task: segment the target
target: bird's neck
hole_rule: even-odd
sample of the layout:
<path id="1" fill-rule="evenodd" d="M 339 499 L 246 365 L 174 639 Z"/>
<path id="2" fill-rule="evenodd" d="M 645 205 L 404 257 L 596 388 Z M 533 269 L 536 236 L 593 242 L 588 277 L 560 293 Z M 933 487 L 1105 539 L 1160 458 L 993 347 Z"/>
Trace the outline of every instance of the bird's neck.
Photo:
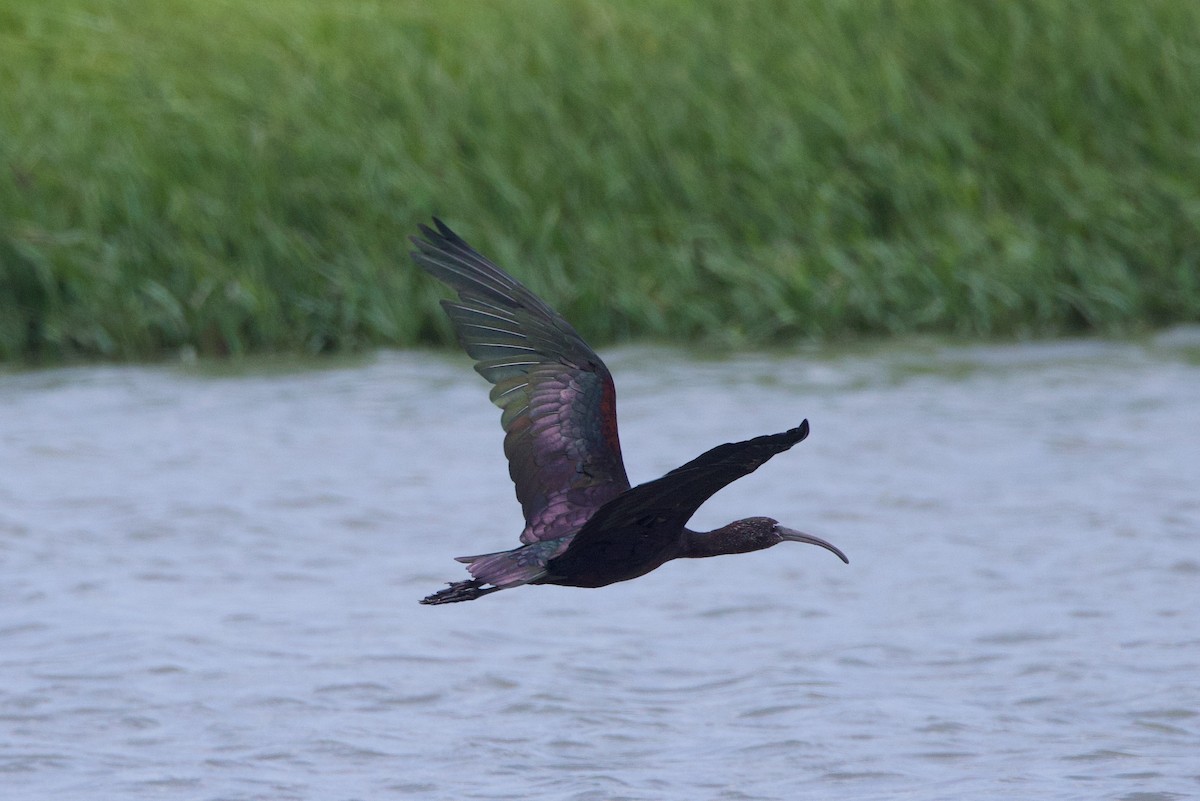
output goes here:
<path id="1" fill-rule="evenodd" d="M 723 555 L 743 553 L 759 550 L 767 546 L 763 542 L 748 537 L 738 521 L 707 532 L 699 532 L 688 529 L 683 529 L 683 546 L 679 555 L 683 558 L 702 558 Z"/>

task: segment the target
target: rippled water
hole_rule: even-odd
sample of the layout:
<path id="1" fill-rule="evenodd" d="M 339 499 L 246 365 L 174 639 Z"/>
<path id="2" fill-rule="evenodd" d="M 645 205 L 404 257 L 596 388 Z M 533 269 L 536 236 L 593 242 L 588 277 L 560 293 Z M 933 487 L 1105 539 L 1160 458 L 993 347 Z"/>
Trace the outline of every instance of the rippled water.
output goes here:
<path id="1" fill-rule="evenodd" d="M 6 799 L 387 799 L 1111 798 L 1144 801 L 1200 796 L 1200 350 L 1191 331 L 1144 344 L 1076 343 L 743 357 L 703 362 L 672 351 L 629 349 L 608 356 L 618 382 L 625 452 L 634 481 L 650 479 L 715 444 L 812 421 L 811 438 L 710 501 L 696 521 L 704 527 L 759 513 L 830 538 L 850 554 L 849 567 L 815 547 L 788 545 L 751 555 L 674 563 L 636 581 L 599 590 L 524 587 L 460 605 L 421 608 L 416 599 L 463 573 L 451 556 L 511 546 L 521 525 L 502 459 L 497 414 L 463 356 L 400 353 L 325 369 L 225 372 L 165 367 L 93 367 L 0 375 L 0 794 Z"/>

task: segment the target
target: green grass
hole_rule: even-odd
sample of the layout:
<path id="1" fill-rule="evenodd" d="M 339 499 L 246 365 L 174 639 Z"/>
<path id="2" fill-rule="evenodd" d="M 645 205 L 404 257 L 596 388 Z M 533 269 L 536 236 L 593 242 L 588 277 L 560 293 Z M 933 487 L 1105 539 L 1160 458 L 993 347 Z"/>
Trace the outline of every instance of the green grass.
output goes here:
<path id="1" fill-rule="evenodd" d="M 193 347 L 202 354 L 335 351 L 443 340 L 449 334 L 435 301 L 443 293 L 409 262 L 407 236 L 434 213 L 547 298 L 594 341 L 641 338 L 736 345 L 926 332 L 968 336 L 1043 336 L 1080 332 L 1121 333 L 1200 318 L 1200 4 L 1165 0 L 1130 3 L 1059 0 L 1013 2 L 636 2 L 629 0 L 406 1 L 218 0 L 0 0 L 0 359 L 146 358 Z"/>

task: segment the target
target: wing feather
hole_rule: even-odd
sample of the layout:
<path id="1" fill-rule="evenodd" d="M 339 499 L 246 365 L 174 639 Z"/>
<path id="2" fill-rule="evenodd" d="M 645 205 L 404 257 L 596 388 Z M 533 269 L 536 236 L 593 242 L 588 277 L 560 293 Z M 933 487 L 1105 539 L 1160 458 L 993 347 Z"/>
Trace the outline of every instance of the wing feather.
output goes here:
<path id="1" fill-rule="evenodd" d="M 502 409 L 501 424 L 505 432 L 504 450 L 527 525 L 520 538 L 525 544 L 573 534 L 601 505 L 629 489 L 617 434 L 614 385 L 607 367 L 567 321 L 520 283 L 482 256 L 436 218 L 436 230 L 421 225 L 422 238 L 414 238 L 416 264 L 458 292 L 458 301 L 441 301 L 464 350 L 476 361 L 475 370 L 494 385 L 489 398 Z"/>
<path id="2" fill-rule="evenodd" d="M 586 568 L 589 562 L 599 559 L 612 547 L 628 548 L 630 538 L 638 538 L 637 547 L 652 551 L 669 548 L 672 543 L 655 541 L 655 537 L 677 537 L 680 530 L 708 498 L 727 485 L 752 472 L 775 455 L 787 450 L 805 438 L 810 430 L 805 419 L 799 426 L 786 432 L 761 436 L 744 441 L 719 445 L 657 479 L 638 486 L 609 501 L 592 516 L 571 541 L 566 550 L 551 562 L 551 570 L 561 569 L 568 573 Z"/>

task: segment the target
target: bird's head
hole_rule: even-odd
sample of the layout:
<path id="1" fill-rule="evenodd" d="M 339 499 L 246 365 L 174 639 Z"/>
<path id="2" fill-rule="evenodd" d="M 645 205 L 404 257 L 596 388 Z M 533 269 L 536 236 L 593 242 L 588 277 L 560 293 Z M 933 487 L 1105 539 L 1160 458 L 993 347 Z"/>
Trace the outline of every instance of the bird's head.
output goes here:
<path id="1" fill-rule="evenodd" d="M 755 545 L 754 550 L 765 548 L 784 542 L 800 542 L 819 546 L 833 553 L 845 563 L 849 563 L 848 558 L 840 549 L 822 538 L 783 526 L 776 520 L 766 517 L 757 517 L 738 521 L 744 528 L 747 541 Z"/>

